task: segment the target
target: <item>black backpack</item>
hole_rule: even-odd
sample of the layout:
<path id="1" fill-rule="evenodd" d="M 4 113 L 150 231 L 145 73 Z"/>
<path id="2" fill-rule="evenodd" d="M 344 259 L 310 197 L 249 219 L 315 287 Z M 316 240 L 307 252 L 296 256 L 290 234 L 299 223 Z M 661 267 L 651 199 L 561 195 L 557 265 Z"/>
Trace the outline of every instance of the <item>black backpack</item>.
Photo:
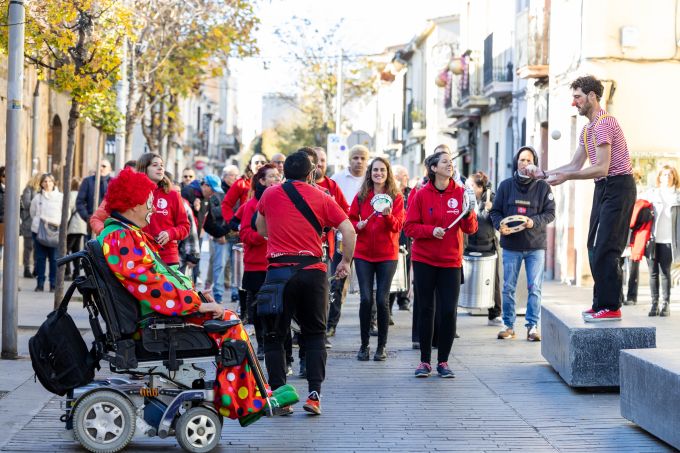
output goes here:
<path id="1" fill-rule="evenodd" d="M 76 287 L 76 282 L 73 282 L 67 291 L 58 309 L 51 312 L 35 334 L 29 341 L 29 351 L 33 368 L 39 381 L 49 391 L 58 395 L 63 396 L 69 391 L 92 382 L 95 374 L 95 368 L 99 369 L 99 363 L 94 348 L 89 352 L 86 344 L 71 317 L 67 313 L 67 307 Z"/>

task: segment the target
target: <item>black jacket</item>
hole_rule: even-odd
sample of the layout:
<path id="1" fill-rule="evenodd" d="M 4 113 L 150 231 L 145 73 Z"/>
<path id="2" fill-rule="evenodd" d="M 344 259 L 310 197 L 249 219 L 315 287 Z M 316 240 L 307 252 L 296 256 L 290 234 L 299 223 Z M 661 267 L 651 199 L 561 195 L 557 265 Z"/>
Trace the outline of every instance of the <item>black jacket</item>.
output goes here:
<path id="1" fill-rule="evenodd" d="M 85 178 L 81 183 L 76 200 L 76 209 L 81 218 L 87 222 L 94 212 L 94 200 L 95 176 L 93 175 Z M 109 181 L 111 177 L 109 175 L 100 178 L 99 193 L 98 203 L 101 204 L 107 189 Z"/>
<path id="2" fill-rule="evenodd" d="M 214 193 L 208 201 L 208 208 L 205 216 L 205 220 L 203 226 L 204 231 L 214 238 L 222 237 L 228 234 L 230 230 L 229 226 L 226 224 L 222 215 L 221 206 L 224 196 L 224 194 Z"/>
<path id="3" fill-rule="evenodd" d="M 484 206 L 488 192 L 490 192 L 490 200 L 492 204 L 495 199 L 495 195 L 491 188 L 487 187 L 482 194 L 481 201 L 477 205 L 476 211 L 478 222 L 478 229 L 476 233 L 467 236 L 467 244 L 464 252 L 479 252 L 484 253 L 496 251 L 497 247 L 496 232 L 490 215 L 490 211 L 485 211 Z"/>
<path id="4" fill-rule="evenodd" d="M 522 147 L 515 157 L 513 168 L 513 176 L 501 182 L 498 188 L 490 215 L 495 229 L 499 229 L 501 220 L 506 217 L 513 215 L 524 215 L 532 219 L 535 227 L 501 237 L 500 244 L 502 248 L 515 251 L 523 251 L 543 249 L 547 249 L 546 226 L 555 219 L 555 204 L 550 185 L 542 180 L 520 178 L 517 172 L 517 161 L 520 152 L 529 149 L 534 155 L 534 161 L 538 166 L 538 156 L 532 147 Z"/>

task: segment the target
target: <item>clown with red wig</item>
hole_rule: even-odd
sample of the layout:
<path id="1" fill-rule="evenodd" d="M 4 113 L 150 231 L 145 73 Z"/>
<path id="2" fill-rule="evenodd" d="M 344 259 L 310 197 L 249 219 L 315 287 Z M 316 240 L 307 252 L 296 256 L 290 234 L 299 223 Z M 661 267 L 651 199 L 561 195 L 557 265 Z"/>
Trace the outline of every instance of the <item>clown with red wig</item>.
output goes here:
<path id="1" fill-rule="evenodd" d="M 205 315 L 192 317 L 186 320 L 199 325 L 210 318 L 236 319 L 236 314 L 215 303 L 202 302 L 200 296 L 193 288 L 191 279 L 182 274 L 169 271 L 159 257 L 157 245 L 154 239 L 141 230 L 148 224 L 153 212 L 153 190 L 157 187 L 146 175 L 127 168 L 109 183 L 105 198 L 111 213 L 98 237 L 108 266 L 120 282 L 140 303 L 142 318 L 154 312 L 167 316 L 187 316 L 198 312 Z M 251 369 L 244 360 L 242 364 L 227 368 L 218 367 L 215 383 L 215 405 L 221 415 L 235 419 L 262 412 L 267 400 L 259 391 Z M 231 328 L 225 334 L 209 334 L 219 348 L 226 339 L 250 341 L 244 327 L 240 324 Z"/>

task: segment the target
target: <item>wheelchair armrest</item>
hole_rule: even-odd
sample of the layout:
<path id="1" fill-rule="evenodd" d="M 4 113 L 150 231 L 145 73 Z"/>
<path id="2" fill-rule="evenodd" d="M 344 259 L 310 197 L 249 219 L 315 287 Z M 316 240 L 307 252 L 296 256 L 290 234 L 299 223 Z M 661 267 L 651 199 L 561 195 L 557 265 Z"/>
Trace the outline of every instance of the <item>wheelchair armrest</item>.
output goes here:
<path id="1" fill-rule="evenodd" d="M 241 324 L 240 318 L 233 320 L 212 320 L 206 321 L 203 325 L 205 332 L 210 333 L 224 333 L 230 328 Z"/>

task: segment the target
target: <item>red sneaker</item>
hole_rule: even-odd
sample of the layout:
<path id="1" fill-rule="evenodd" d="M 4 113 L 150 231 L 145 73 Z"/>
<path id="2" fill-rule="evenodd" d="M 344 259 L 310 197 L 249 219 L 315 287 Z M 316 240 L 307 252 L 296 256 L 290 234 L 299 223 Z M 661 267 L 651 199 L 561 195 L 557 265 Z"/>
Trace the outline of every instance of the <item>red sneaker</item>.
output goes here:
<path id="1" fill-rule="evenodd" d="M 321 415 L 320 395 L 316 391 L 312 391 L 309 395 L 307 400 L 303 407 L 304 410 L 314 415 Z"/>
<path id="2" fill-rule="evenodd" d="M 618 321 L 622 320 L 621 319 L 621 310 L 615 310 L 604 309 L 589 315 L 584 315 L 584 321 L 588 322 Z"/>
<path id="3" fill-rule="evenodd" d="M 582 317 L 585 318 L 587 316 L 589 316 L 595 313 L 595 312 L 592 308 L 584 311 L 582 311 Z"/>

